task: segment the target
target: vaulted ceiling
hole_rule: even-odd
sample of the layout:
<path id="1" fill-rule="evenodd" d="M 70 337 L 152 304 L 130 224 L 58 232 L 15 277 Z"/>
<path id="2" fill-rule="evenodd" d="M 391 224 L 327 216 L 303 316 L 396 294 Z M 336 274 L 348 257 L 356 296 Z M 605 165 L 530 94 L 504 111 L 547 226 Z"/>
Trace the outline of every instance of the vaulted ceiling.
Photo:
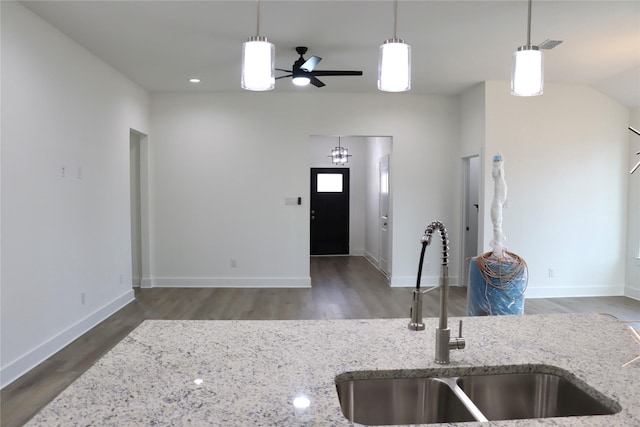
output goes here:
<path id="1" fill-rule="evenodd" d="M 207 91 L 240 92 L 241 45 L 248 37 L 256 35 L 257 1 L 64 1 L 22 1 L 25 6 L 131 79 L 150 91 Z M 527 2 L 523 0 L 417 1 L 398 1 L 397 36 L 412 46 L 412 94 L 457 94 L 482 81 L 509 81 L 512 52 L 526 42 Z M 640 107 L 640 1 L 534 0 L 532 17 L 532 44 L 538 44 L 547 39 L 564 41 L 559 46 L 545 52 L 545 82 L 550 83 L 576 83 L 590 85 L 630 107 Z M 308 56 L 315 55 L 323 58 L 317 69 L 352 69 L 365 71 L 362 77 L 324 77 L 325 87 L 295 87 L 289 79 L 277 80 L 275 92 L 306 91 L 376 93 L 378 47 L 385 39 L 393 37 L 394 7 L 392 0 L 356 0 L 352 1 L 306 0 L 293 1 L 261 0 L 260 5 L 260 33 L 276 45 L 276 67 L 289 69 L 296 58 L 295 46 L 309 46 Z M 197 86 L 188 82 L 192 76 L 202 80 Z"/>

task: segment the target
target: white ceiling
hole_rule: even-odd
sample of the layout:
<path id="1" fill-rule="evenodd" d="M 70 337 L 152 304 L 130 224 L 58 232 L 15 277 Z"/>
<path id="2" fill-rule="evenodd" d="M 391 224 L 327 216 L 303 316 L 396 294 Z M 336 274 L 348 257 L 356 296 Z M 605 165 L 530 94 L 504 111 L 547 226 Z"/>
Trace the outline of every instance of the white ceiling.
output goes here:
<path id="1" fill-rule="evenodd" d="M 248 37 L 256 35 L 257 1 L 48 1 L 24 1 L 25 6 L 134 81 L 150 91 L 211 91 L 240 92 L 241 45 Z M 457 94 L 482 81 L 509 81 L 512 51 L 526 42 L 527 5 L 526 0 L 416 1 L 398 1 L 397 36 L 412 46 L 412 94 Z M 545 81 L 549 83 L 585 83 L 632 107 L 640 107 L 640 1 L 535 0 L 533 5 L 531 42 L 536 45 L 547 39 L 563 40 L 562 44 L 545 53 Z M 314 55 L 324 58 L 316 69 L 352 69 L 365 71 L 362 77 L 321 77 L 328 86 L 297 88 L 287 79 L 277 80 L 275 91 L 376 92 L 378 46 L 386 39 L 393 37 L 393 0 L 358 0 L 350 1 L 312 0 L 287 1 L 261 0 L 260 33 L 276 45 L 276 67 L 289 69 L 296 58 L 295 45 L 309 46 L 307 57 Z M 198 77 L 203 80 L 198 86 L 188 82 L 189 77 Z"/>

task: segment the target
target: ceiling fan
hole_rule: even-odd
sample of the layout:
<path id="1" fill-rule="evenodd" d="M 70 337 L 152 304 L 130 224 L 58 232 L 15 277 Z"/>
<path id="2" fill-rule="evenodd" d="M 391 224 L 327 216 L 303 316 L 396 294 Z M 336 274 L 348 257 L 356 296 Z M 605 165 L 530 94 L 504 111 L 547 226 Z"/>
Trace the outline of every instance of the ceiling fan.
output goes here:
<path id="1" fill-rule="evenodd" d="M 322 87 L 326 85 L 316 77 L 319 76 L 359 76 L 363 75 L 363 71 L 333 70 L 315 70 L 315 68 L 322 58 L 315 56 L 310 57 L 307 61 L 303 56 L 307 51 L 307 47 L 300 46 L 296 47 L 296 51 L 301 57 L 294 62 L 291 70 L 276 68 L 276 70 L 290 73 L 286 75 L 277 77 L 276 79 L 291 77 L 294 84 L 300 86 L 304 86 L 310 83 L 317 87 Z"/>

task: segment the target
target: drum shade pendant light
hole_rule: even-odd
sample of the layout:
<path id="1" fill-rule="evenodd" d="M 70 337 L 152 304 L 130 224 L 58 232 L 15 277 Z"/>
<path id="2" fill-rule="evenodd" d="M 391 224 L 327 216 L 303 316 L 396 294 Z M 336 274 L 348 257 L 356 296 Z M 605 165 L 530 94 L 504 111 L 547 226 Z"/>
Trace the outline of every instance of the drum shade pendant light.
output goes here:
<path id="1" fill-rule="evenodd" d="M 511 94 L 517 96 L 537 96 L 543 93 L 544 74 L 543 67 L 543 53 L 538 46 L 532 46 L 530 41 L 531 37 L 531 18 L 532 0 L 528 0 L 528 7 L 527 38 L 527 44 L 518 48 L 513 55 L 512 65 Z"/>
<path id="2" fill-rule="evenodd" d="M 394 34 L 393 38 L 387 39 L 380 47 L 379 53 L 378 74 L 378 89 L 382 91 L 393 92 L 401 92 L 410 90 L 411 86 L 411 47 L 401 39 L 397 37 L 396 33 L 397 25 L 397 0 L 394 0 Z"/>
<path id="3" fill-rule="evenodd" d="M 257 0 L 257 26 L 256 35 L 249 38 L 247 42 L 243 43 L 242 58 L 241 88 L 253 91 L 261 91 L 272 90 L 275 86 L 274 64 L 275 48 L 273 44 L 268 42 L 266 37 L 260 36 L 260 0 Z"/>
<path id="4" fill-rule="evenodd" d="M 332 163 L 338 165 L 343 165 L 348 162 L 348 158 L 353 155 L 348 154 L 348 148 L 340 146 L 340 136 L 338 136 L 338 146 L 333 149 L 330 156 L 327 156 L 332 159 Z"/>

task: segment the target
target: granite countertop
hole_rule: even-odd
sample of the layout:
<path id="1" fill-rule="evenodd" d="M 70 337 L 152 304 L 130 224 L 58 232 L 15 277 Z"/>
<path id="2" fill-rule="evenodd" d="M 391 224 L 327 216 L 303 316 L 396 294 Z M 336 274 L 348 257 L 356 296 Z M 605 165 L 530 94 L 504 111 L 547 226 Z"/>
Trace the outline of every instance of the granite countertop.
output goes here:
<path id="1" fill-rule="evenodd" d="M 408 319 L 267 321 L 146 321 L 124 339 L 29 422 L 29 426 L 73 425 L 127 426 L 349 426 L 340 409 L 335 386 L 335 375 L 350 371 L 375 370 L 443 370 L 457 373 L 499 366 L 550 365 L 568 371 L 621 406 L 622 410 L 614 415 L 536 419 L 482 423 L 473 422 L 450 424 L 456 426 L 494 425 L 499 426 L 640 426 L 640 361 L 621 366 L 640 354 L 640 347 L 625 324 L 605 315 L 591 314 L 465 317 L 466 349 L 451 351 L 451 364 L 445 367 L 433 363 L 437 318 L 425 318 L 426 331 L 412 332 L 407 329 Z M 297 396 L 306 396 L 311 402 L 307 409 L 296 409 L 292 403 Z M 457 327 L 457 318 L 452 318 L 449 325 Z"/>

